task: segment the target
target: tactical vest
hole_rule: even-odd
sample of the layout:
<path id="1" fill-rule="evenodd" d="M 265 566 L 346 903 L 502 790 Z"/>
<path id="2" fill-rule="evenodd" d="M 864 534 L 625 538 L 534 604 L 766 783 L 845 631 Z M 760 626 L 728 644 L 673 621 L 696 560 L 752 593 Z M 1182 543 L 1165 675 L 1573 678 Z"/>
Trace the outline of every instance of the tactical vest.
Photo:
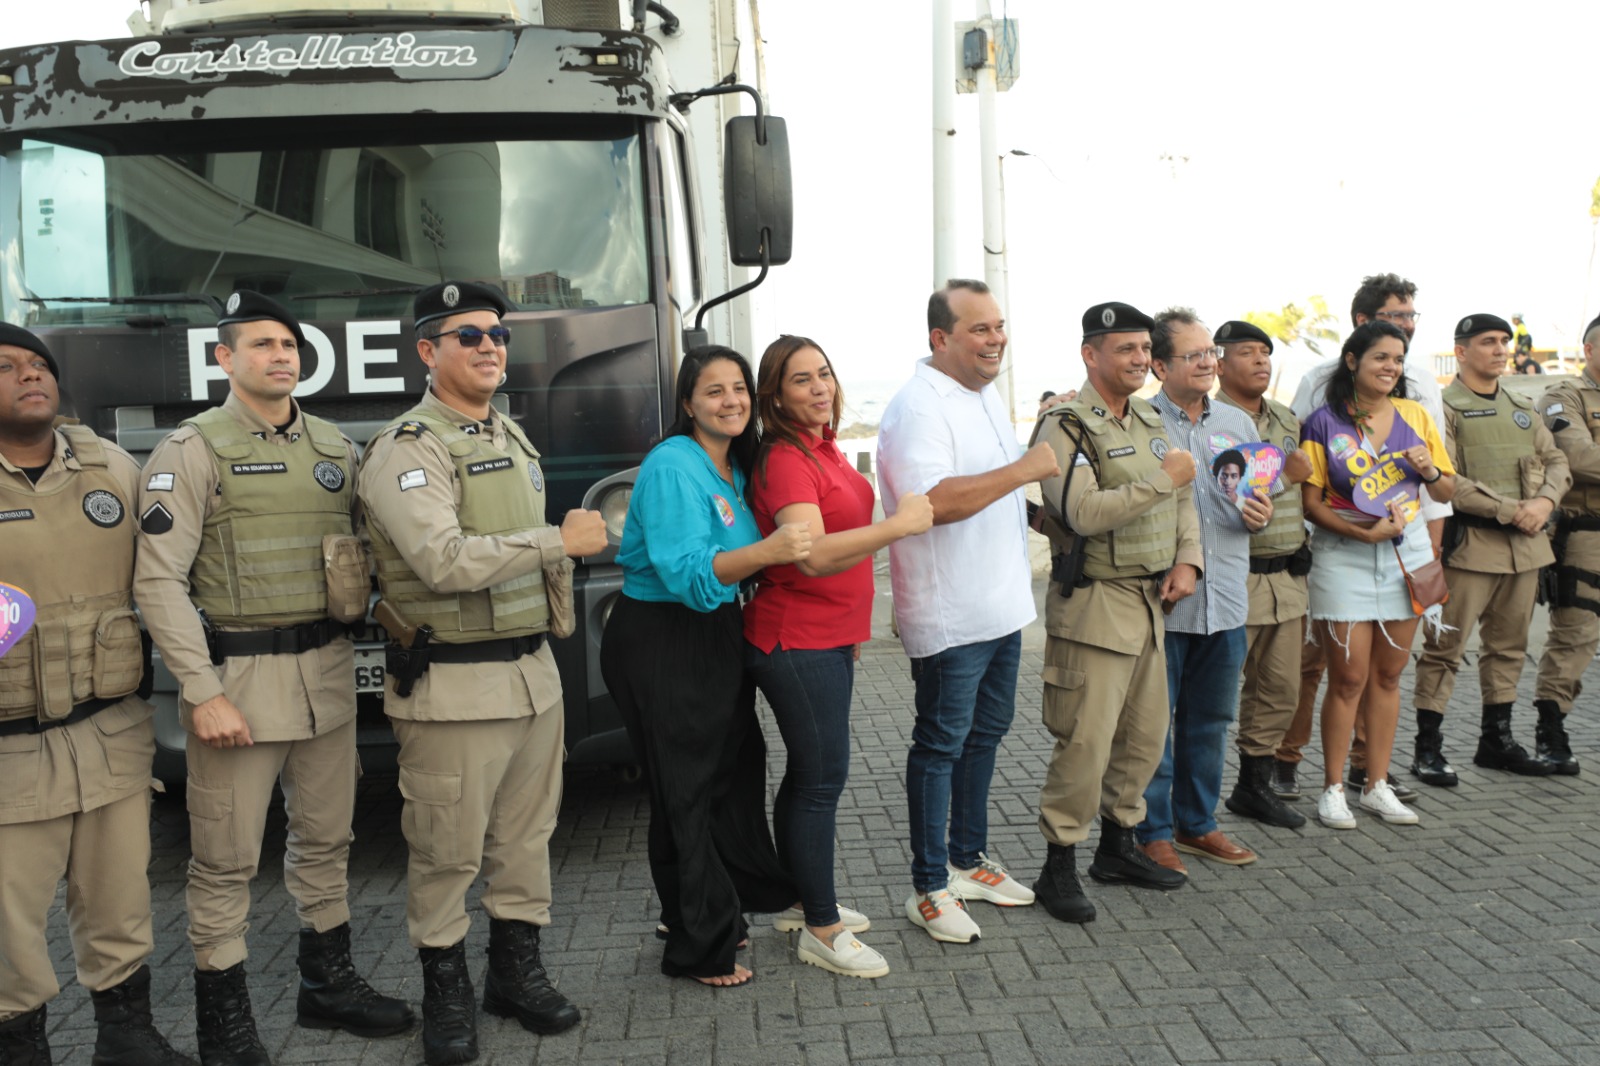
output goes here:
<path id="1" fill-rule="evenodd" d="M 1565 409 L 1556 416 L 1581 426 L 1600 445 L 1600 387 L 1591 380 L 1586 372 L 1574 383 L 1561 385 L 1547 393 L 1540 402 L 1548 424 L 1555 420 L 1549 413 L 1551 403 L 1561 403 Z M 1600 515 L 1600 484 L 1579 481 L 1575 476 L 1572 486 L 1564 496 L 1560 505 L 1562 511 L 1582 515 Z"/>
<path id="2" fill-rule="evenodd" d="M 1450 409 L 1458 460 L 1458 472 L 1492 491 L 1513 499 L 1524 498 L 1519 460 L 1535 452 L 1534 406 L 1531 400 L 1504 388 L 1499 388 L 1494 398 L 1484 398 L 1463 385 L 1458 378 L 1442 392 L 1443 403 Z"/>
<path id="3" fill-rule="evenodd" d="M 321 541 L 326 534 L 351 534 L 354 487 L 347 444 L 333 424 L 302 413 L 305 435 L 286 446 L 273 444 L 246 430 L 228 411 L 216 407 L 182 423 L 196 428 L 215 454 L 219 475 L 218 507 L 203 525 L 200 547 L 190 573 L 192 600 L 215 624 L 256 627 L 290 626 L 327 618 L 327 589 Z"/>
<path id="4" fill-rule="evenodd" d="M 1168 446 L 1160 415 L 1148 402 L 1130 397 L 1126 428 L 1119 427 L 1107 414 L 1079 400 L 1067 405 L 1085 428 L 1098 482 L 1103 490 L 1148 480 L 1160 467 Z M 1107 534 L 1086 538 L 1084 574 L 1093 579 L 1146 576 L 1168 570 L 1174 560 L 1177 530 L 1177 500 L 1170 495 L 1142 515 Z"/>
<path id="5" fill-rule="evenodd" d="M 142 678 L 143 662 L 138 620 L 130 605 L 137 521 L 129 515 L 134 502 L 110 471 L 107 452 L 98 437 L 85 426 L 60 426 L 81 468 L 43 492 L 23 488 L 10 478 L 0 478 L 0 534 L 6 547 L 5 582 L 26 592 L 36 606 L 36 624 L 0 661 L 0 720 L 26 718 L 48 721 L 65 718 L 75 704 L 97 698 L 116 699 L 134 692 Z"/>
<path id="6" fill-rule="evenodd" d="M 513 421 L 502 419 L 508 440 L 504 453 L 494 447 L 491 433 L 468 434 L 460 427 L 424 409 L 414 409 L 382 432 L 405 433 L 404 423 L 420 423 L 443 444 L 451 458 L 462 494 L 457 519 L 464 536 L 502 536 L 544 526 L 544 477 L 537 463 L 538 454 Z M 375 525 L 369 529 L 382 596 L 411 625 L 431 625 L 435 639 L 447 643 L 470 643 L 547 632 L 550 618 L 542 568 L 483 590 L 457 593 L 433 592 L 412 570 L 382 530 Z"/>
<path id="7" fill-rule="evenodd" d="M 1273 498 L 1274 515 L 1266 528 L 1252 535 L 1250 543 L 1250 557 L 1278 557 L 1296 552 L 1306 541 L 1301 490 L 1296 486 L 1292 486 Z M 1265 419 L 1256 423 L 1263 440 L 1282 448 L 1286 457 L 1299 447 L 1299 422 L 1289 407 L 1263 396 L 1262 402 Z"/>

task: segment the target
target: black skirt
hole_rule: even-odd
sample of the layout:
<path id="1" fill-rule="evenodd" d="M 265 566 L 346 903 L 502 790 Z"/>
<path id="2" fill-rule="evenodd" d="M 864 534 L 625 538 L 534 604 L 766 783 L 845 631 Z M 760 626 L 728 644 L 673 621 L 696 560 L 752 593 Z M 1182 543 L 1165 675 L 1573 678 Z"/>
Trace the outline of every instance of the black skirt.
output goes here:
<path id="1" fill-rule="evenodd" d="M 741 611 L 734 603 L 705 614 L 676 603 L 645 602 L 622 596 L 606 622 L 601 657 L 602 673 L 628 731 L 650 795 L 649 860 L 669 935 L 661 969 L 664 974 L 709 977 L 733 974 L 736 945 L 745 933 L 742 911 L 777 912 L 795 904 L 799 894 L 778 859 L 766 813 L 766 750 L 755 710 L 755 685 L 744 673 Z"/>

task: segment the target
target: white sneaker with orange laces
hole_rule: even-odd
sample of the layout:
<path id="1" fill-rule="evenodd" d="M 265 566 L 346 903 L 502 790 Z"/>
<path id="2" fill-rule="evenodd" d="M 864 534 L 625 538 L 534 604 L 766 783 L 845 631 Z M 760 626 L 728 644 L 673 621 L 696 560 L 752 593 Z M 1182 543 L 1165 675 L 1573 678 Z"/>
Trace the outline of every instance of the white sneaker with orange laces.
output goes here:
<path id="1" fill-rule="evenodd" d="M 978 866 L 964 871 L 947 862 L 949 876 L 948 887 L 952 894 L 966 901 L 981 900 L 1001 906 L 1025 906 L 1035 903 L 1035 893 L 1011 876 L 999 863 L 980 853 Z"/>
<path id="2" fill-rule="evenodd" d="M 968 913 L 963 902 L 957 898 L 947 889 L 941 889 L 925 894 L 913 892 L 906 902 L 906 914 L 912 923 L 926 930 L 935 940 L 953 943 L 969 943 L 980 938 L 981 932 L 977 924 Z"/>

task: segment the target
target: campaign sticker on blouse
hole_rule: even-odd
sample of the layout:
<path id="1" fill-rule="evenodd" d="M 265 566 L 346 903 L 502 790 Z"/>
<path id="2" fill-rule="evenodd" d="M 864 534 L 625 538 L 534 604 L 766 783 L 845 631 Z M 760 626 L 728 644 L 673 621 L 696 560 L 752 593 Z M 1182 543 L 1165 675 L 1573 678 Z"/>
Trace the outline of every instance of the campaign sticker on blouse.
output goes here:
<path id="1" fill-rule="evenodd" d="M 713 501 L 719 517 L 725 527 L 731 528 L 735 523 L 735 514 L 729 503 L 722 495 L 713 494 Z"/>
<path id="2" fill-rule="evenodd" d="M 36 616 L 36 607 L 30 596 L 22 589 L 0 582 L 0 657 L 4 656 L 33 626 Z"/>

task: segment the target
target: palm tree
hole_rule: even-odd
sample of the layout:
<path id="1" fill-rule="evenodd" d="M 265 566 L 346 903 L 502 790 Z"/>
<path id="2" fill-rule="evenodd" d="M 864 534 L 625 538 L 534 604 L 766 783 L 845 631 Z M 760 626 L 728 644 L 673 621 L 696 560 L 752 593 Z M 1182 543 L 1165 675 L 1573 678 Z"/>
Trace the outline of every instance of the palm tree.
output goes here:
<path id="1" fill-rule="evenodd" d="M 1304 307 L 1295 302 L 1287 303 L 1277 310 L 1248 312 L 1244 317 L 1246 321 L 1260 328 L 1276 340 L 1285 344 L 1300 343 L 1320 357 L 1322 353 L 1321 342 L 1339 343 L 1341 338 L 1337 328 L 1338 319 L 1330 310 L 1324 296 L 1314 295 L 1306 299 Z M 1275 372 L 1272 388 L 1275 392 L 1282 369 L 1281 361 Z"/>

